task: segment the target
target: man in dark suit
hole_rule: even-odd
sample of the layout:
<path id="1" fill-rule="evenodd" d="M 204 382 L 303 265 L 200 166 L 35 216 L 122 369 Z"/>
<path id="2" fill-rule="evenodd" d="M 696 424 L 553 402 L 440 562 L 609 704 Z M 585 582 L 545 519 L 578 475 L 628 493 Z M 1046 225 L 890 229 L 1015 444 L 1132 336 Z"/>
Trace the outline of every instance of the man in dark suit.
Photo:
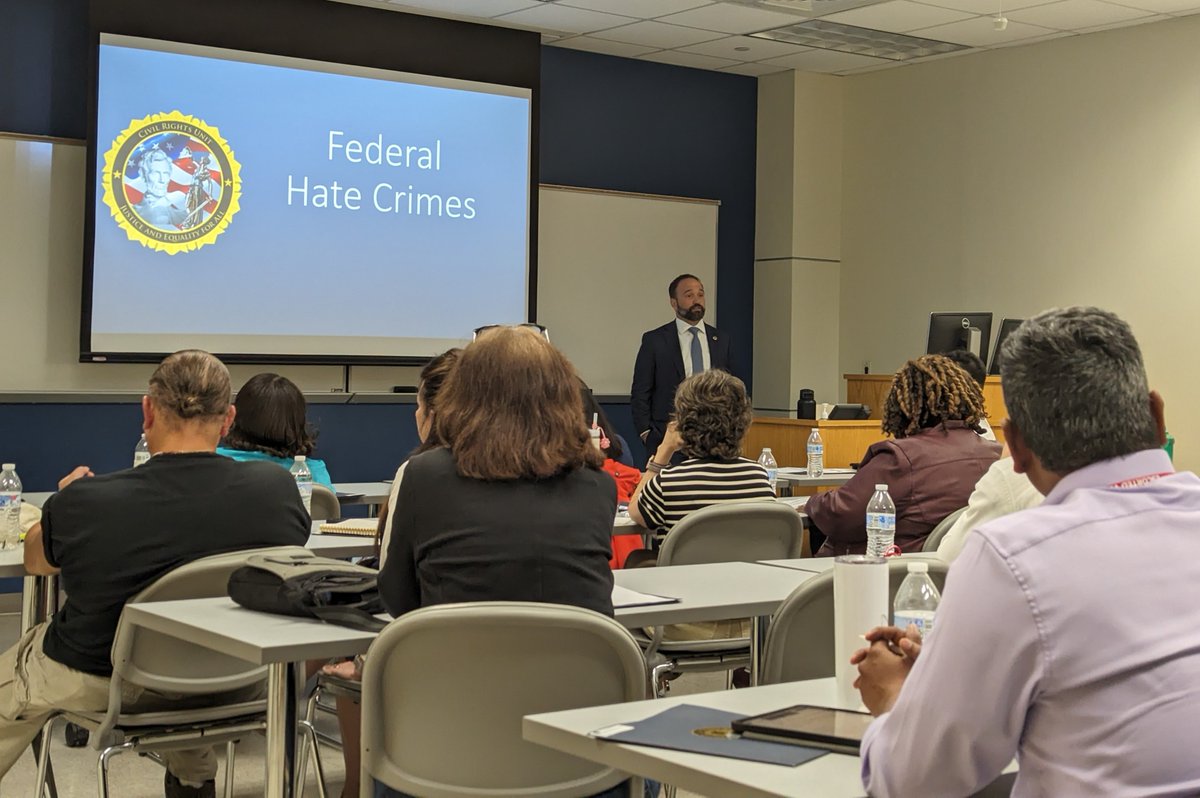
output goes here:
<path id="1" fill-rule="evenodd" d="M 711 368 L 717 368 L 732 372 L 733 367 L 728 336 L 709 325 L 701 323 L 705 313 L 705 297 L 703 284 L 694 275 L 684 274 L 673 279 L 669 287 L 670 304 L 676 316 L 674 321 L 645 333 L 637 356 L 631 390 L 631 410 L 634 424 L 651 457 L 663 438 L 673 406 L 673 400 L 676 388 L 685 378 Z"/>

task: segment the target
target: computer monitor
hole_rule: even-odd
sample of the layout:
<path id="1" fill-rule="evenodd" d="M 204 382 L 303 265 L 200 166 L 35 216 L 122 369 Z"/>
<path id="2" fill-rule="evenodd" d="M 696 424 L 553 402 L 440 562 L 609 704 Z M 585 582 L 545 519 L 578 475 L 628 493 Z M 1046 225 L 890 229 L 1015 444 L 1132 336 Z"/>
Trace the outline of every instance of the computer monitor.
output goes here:
<path id="1" fill-rule="evenodd" d="M 974 352 L 984 364 L 988 362 L 989 343 L 991 335 L 992 313 L 980 313 L 934 312 L 930 316 L 927 353 L 938 354 L 961 349 Z"/>
<path id="2" fill-rule="evenodd" d="M 1006 340 L 1024 320 L 1022 319 L 1013 319 L 1005 318 L 1000 325 L 988 370 L 988 374 L 997 376 L 1000 372 L 1000 356 L 1001 348 Z"/>

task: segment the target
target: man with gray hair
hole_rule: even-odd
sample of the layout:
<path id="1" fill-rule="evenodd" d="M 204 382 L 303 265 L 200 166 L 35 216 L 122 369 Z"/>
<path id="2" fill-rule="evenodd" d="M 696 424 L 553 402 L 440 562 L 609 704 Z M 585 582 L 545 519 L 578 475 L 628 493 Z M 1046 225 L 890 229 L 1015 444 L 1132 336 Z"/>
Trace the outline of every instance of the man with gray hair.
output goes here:
<path id="1" fill-rule="evenodd" d="M 112 664 L 110 655 L 118 622 L 126 601 L 173 568 L 209 555 L 278 545 L 304 545 L 311 524 L 290 474 L 273 463 L 233 461 L 214 452 L 235 418 L 228 370 L 214 355 L 197 350 L 184 350 L 165 358 L 150 378 L 148 394 L 142 398 L 143 428 L 152 458 L 142 466 L 96 477 L 83 465 L 59 482 L 60 491 L 46 500 L 41 521 L 28 532 L 24 548 L 25 569 L 33 575 L 61 574 L 68 599 L 51 620 L 27 630 L 13 647 L 0 655 L 0 777 L 7 773 L 49 717 L 61 710 L 103 712 L 107 707 Z M 215 798 L 216 759 L 210 745 L 164 752 L 166 798 Z M 174 698 L 148 690 L 127 693 L 127 708 L 136 712 L 170 708 Z"/>
<path id="2" fill-rule="evenodd" d="M 1200 480 L 1192 472 L 1176 472 L 1161 447 L 1165 437 L 1162 398 L 1149 389 L 1140 350 L 1127 323 L 1096 307 L 1049 310 L 1023 323 L 1003 347 L 1001 367 L 1008 418 L 1004 429 L 1017 472 L 1025 474 L 1046 499 L 1041 506 L 986 523 L 972 532 L 950 572 L 934 630 L 923 644 L 914 629 L 876 628 L 867 635 L 871 646 L 855 654 L 863 701 L 875 716 L 862 744 L 862 778 L 872 796 L 968 795 L 992 781 L 1016 755 L 1020 768 L 1012 795 L 1195 795 L 1200 793 L 1200 763 L 1194 740 L 1200 710 Z"/>

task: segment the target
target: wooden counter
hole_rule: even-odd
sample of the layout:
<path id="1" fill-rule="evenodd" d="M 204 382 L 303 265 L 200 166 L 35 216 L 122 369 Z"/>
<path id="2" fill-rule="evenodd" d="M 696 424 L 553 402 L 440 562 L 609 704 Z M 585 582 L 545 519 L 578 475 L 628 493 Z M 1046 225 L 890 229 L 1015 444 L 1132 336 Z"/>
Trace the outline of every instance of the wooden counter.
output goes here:
<path id="1" fill-rule="evenodd" d="M 871 408 L 871 420 L 881 420 L 883 406 L 893 378 L 893 374 L 844 374 L 847 385 L 847 402 L 865 404 Z M 996 434 L 998 440 L 1003 441 L 1002 425 L 1007 416 L 1000 376 L 987 376 L 982 392 L 989 422 Z"/>
<path id="2" fill-rule="evenodd" d="M 743 456 L 756 460 L 764 447 L 770 447 L 779 466 L 805 467 L 807 463 L 806 445 L 813 428 L 818 428 L 824 445 L 824 466 L 829 467 L 847 467 L 852 463 L 860 461 L 871 444 L 884 439 L 878 419 L 842 421 L 755 417 L 743 443 Z"/>

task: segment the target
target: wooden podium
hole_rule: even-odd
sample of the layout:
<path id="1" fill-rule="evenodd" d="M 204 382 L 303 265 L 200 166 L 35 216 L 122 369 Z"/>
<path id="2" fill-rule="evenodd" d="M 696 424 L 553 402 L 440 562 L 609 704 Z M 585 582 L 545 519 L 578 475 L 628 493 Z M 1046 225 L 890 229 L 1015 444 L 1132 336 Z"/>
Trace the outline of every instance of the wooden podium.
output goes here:
<path id="1" fill-rule="evenodd" d="M 879 419 L 843 421 L 755 417 L 743 443 L 743 456 L 756 461 L 763 448 L 770 447 L 778 465 L 782 467 L 807 467 L 806 443 L 814 427 L 819 430 L 824 447 L 824 465 L 829 468 L 846 467 L 861 460 L 870 444 L 884 439 Z"/>

